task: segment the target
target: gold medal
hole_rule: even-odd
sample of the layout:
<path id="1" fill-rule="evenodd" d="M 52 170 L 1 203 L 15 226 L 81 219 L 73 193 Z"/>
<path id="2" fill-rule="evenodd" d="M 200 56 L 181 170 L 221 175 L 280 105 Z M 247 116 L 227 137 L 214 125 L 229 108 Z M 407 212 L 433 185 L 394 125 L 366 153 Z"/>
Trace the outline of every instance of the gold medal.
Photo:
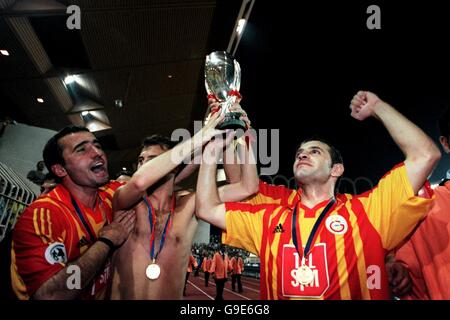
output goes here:
<path id="1" fill-rule="evenodd" d="M 303 265 L 297 269 L 297 271 L 296 278 L 299 283 L 303 285 L 309 285 L 314 279 L 314 274 L 312 270 L 308 266 L 304 265 Z"/>
<path id="2" fill-rule="evenodd" d="M 146 275 L 150 280 L 154 280 L 158 278 L 160 274 L 160 267 L 154 262 L 147 266 L 146 271 Z"/>

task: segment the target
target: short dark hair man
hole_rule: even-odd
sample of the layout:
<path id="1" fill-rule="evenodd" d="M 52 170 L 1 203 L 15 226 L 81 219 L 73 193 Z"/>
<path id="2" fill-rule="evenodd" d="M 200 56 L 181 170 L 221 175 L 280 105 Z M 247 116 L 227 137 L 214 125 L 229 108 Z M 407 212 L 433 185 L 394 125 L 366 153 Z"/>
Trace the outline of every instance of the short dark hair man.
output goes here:
<path id="1" fill-rule="evenodd" d="M 109 281 L 110 269 L 110 253 L 125 241 L 134 226 L 135 215 L 128 212 L 118 212 L 113 219 L 112 210 L 112 195 L 121 184 L 109 180 L 106 156 L 95 136 L 84 127 L 70 126 L 61 130 L 48 141 L 43 151 L 44 161 L 49 171 L 59 180 L 59 184 L 50 192 L 34 201 L 21 215 L 13 231 L 12 262 L 12 274 L 13 288 L 19 298 L 48 299 L 103 298 Z"/>
<path id="2" fill-rule="evenodd" d="M 299 189 L 295 190 L 260 183 L 259 193 L 245 203 L 231 202 L 225 203 L 218 198 L 215 178 L 216 165 L 203 162 L 200 169 L 197 187 L 198 216 L 223 229 L 223 243 L 244 249 L 258 255 L 261 260 L 261 299 L 389 299 L 389 290 L 385 267 L 385 256 L 387 251 L 396 247 L 425 215 L 432 201 L 417 197 L 418 190 L 422 187 L 440 157 L 439 150 L 429 137 L 392 107 L 370 92 L 360 91 L 351 100 L 351 116 L 360 121 L 371 116 L 381 121 L 406 157 L 404 162 L 396 166 L 383 177 L 374 189 L 359 195 L 334 195 L 335 184 L 344 171 L 344 164 L 332 160 L 332 146 L 320 141 L 313 140 L 302 143 L 296 153 L 293 170 Z M 204 151 L 206 155 L 211 151 L 208 143 Z"/>

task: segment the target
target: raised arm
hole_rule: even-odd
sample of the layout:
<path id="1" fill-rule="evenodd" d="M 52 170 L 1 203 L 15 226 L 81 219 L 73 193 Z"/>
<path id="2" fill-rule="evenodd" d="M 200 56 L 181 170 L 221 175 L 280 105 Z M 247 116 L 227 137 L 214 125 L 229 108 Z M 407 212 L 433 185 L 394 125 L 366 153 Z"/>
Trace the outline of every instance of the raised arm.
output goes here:
<path id="1" fill-rule="evenodd" d="M 259 177 L 257 172 L 256 161 L 252 147 L 257 141 L 249 134 L 247 134 L 242 138 L 241 143 L 237 143 L 237 148 L 238 156 L 235 160 L 239 161 L 239 167 L 240 175 L 239 179 L 236 179 L 234 183 L 227 184 L 219 188 L 219 197 L 222 202 L 230 202 L 241 201 L 257 192 L 259 187 Z"/>
<path id="2" fill-rule="evenodd" d="M 224 169 L 225 174 L 227 183 L 235 183 L 241 181 L 241 165 L 238 160 L 237 153 L 233 151 L 234 152 L 225 152 L 223 157 Z M 229 111 L 235 112 L 239 112 L 243 115 L 239 118 L 246 123 L 248 130 L 250 127 L 251 123 L 246 113 L 242 108 L 240 104 L 241 99 L 238 98 L 235 104 L 230 107 Z M 213 98 L 209 97 L 208 100 L 208 107 L 207 116 L 212 112 L 219 112 L 221 107 L 219 102 Z M 231 145 L 227 148 L 231 149 L 234 145 Z M 207 122 L 208 116 L 205 119 Z"/>
<path id="3" fill-rule="evenodd" d="M 242 176 L 239 182 L 226 185 L 218 189 L 216 184 L 217 162 L 220 156 L 223 145 L 223 141 L 217 139 L 207 144 L 204 150 L 197 183 L 196 202 L 196 211 L 197 217 L 210 223 L 222 229 L 226 229 L 225 216 L 225 207 L 224 202 L 242 201 L 249 196 L 258 191 L 258 186 L 259 182 L 256 167 L 256 163 L 250 143 L 239 144 L 239 148 L 243 162 L 242 167 Z"/>
<path id="4" fill-rule="evenodd" d="M 217 164 L 219 155 L 217 150 L 219 149 L 217 143 L 211 142 L 206 145 L 206 146 L 203 152 L 202 164 L 201 164 L 197 183 L 196 196 L 196 213 L 197 217 L 222 229 L 226 229 L 225 208 L 224 203 L 220 200 L 216 182 Z"/>
<path id="5" fill-rule="evenodd" d="M 202 129 L 191 138 L 177 145 L 173 148 L 157 157 L 147 162 L 138 169 L 127 184 L 121 187 L 115 192 L 113 200 L 113 206 L 115 210 L 130 208 L 140 201 L 146 190 L 181 164 L 183 160 L 202 148 L 202 146 L 214 136 L 223 132 L 214 128 L 224 118 L 217 113 L 211 119 Z"/>
<path id="6" fill-rule="evenodd" d="M 227 153 L 224 153 L 224 169 L 227 183 L 235 183 L 241 180 L 241 166 L 237 158 L 237 153 L 233 151 L 231 161 L 226 157 L 228 157 Z M 202 155 L 201 150 L 198 150 L 193 157 L 191 162 L 182 168 L 182 170 L 177 175 L 175 179 L 175 184 L 179 183 L 197 171 L 200 165 Z M 216 100 L 212 98 L 208 98 L 208 108 L 204 118 L 205 126 L 209 120 L 211 116 L 211 112 L 215 113 L 220 111 L 220 103 Z M 241 99 L 237 99 L 239 100 L 232 106 L 231 105 L 230 111 L 243 113 L 240 119 L 244 121 L 249 129 L 251 123 L 247 116 L 246 112 L 242 108 L 239 103 Z"/>
<path id="7" fill-rule="evenodd" d="M 247 129 L 244 136 L 240 137 L 237 144 L 226 141 L 227 147 L 223 156 L 223 165 L 228 185 L 219 188 L 219 197 L 223 202 L 232 201 L 241 201 L 257 192 L 259 185 L 259 177 L 257 172 L 256 159 L 252 149 L 256 142 L 256 135 L 251 127 L 251 122 L 246 113 L 242 108 L 240 104 L 241 99 L 238 100 L 229 110 L 233 112 L 238 112 L 242 114 L 240 118 L 246 123 Z M 215 101 L 210 98 L 209 102 L 212 108 L 217 107 Z"/>
<path id="8" fill-rule="evenodd" d="M 358 120 L 363 120 L 370 116 L 372 116 L 380 120 L 386 128 L 393 139 L 405 155 L 405 164 L 408 176 L 416 195 L 441 157 L 439 149 L 435 144 L 422 130 L 387 103 L 383 101 L 376 95 L 367 91 L 359 91 L 352 99 L 350 107 L 352 111 L 351 116 Z"/>

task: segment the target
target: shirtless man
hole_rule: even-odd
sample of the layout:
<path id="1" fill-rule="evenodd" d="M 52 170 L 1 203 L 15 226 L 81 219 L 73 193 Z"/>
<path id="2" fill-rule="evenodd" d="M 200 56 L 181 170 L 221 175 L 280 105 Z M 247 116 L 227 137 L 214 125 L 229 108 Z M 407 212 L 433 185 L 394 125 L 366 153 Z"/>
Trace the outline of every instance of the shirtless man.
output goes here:
<path id="1" fill-rule="evenodd" d="M 191 193 L 183 196 L 179 193 L 174 193 L 174 187 L 176 180 L 176 169 L 182 160 L 199 150 L 213 137 L 224 132 L 214 129 L 223 118 L 218 112 L 213 115 L 205 126 L 193 138 L 183 142 L 171 149 L 169 144 L 161 142 L 144 146 L 139 157 L 138 169 L 127 184 L 118 189 L 114 196 L 113 203 L 114 209 L 135 207 L 136 213 L 136 228 L 121 248 L 117 251 L 114 262 L 113 281 L 111 293 L 111 299 L 181 299 L 183 290 L 187 264 L 193 239 L 198 223 L 195 214 L 195 194 Z M 233 190 L 222 189 L 221 195 L 224 201 L 241 200 L 256 192 L 258 186 L 235 183 Z M 179 161 L 174 161 L 174 155 L 179 155 Z M 148 218 L 152 216 L 152 227 Z M 242 174 L 244 177 L 246 169 L 244 167 Z"/>

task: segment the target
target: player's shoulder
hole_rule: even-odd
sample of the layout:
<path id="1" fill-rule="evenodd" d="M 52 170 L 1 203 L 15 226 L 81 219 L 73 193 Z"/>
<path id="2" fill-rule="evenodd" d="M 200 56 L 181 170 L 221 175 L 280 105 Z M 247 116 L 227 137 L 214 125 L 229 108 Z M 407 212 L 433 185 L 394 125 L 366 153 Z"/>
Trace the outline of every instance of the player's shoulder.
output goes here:
<path id="1" fill-rule="evenodd" d="M 64 215 L 63 212 L 66 208 L 64 204 L 57 200 L 47 196 L 41 196 L 33 202 L 22 212 L 17 221 L 14 228 L 16 234 L 26 231 L 35 230 L 36 226 L 40 225 L 46 221 L 50 221 L 53 225 L 58 223 L 64 219 Z"/>
<path id="2" fill-rule="evenodd" d="M 117 190 L 117 189 L 125 184 L 125 182 L 121 182 L 114 180 L 110 180 L 110 181 L 101 187 L 100 186 L 99 191 L 104 191 L 113 190 L 113 191 Z"/>
<path id="3" fill-rule="evenodd" d="M 106 195 L 108 197 L 112 199 L 113 196 L 115 191 L 126 183 L 122 182 L 121 182 L 114 180 L 110 180 L 110 181 L 98 189 L 100 194 Z"/>

